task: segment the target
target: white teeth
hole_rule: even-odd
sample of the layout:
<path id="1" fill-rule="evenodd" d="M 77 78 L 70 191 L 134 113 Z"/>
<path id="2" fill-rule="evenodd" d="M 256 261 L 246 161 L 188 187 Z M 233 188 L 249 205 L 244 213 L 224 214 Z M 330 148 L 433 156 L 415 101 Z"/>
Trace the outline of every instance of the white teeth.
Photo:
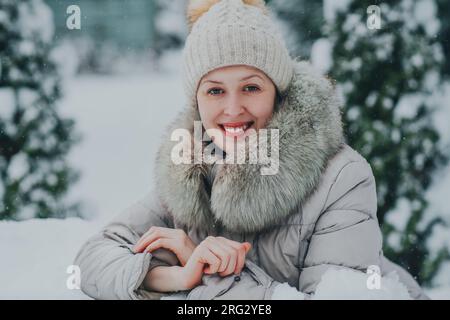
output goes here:
<path id="1" fill-rule="evenodd" d="M 240 133 L 244 132 L 248 127 L 248 125 L 243 125 L 245 126 L 237 127 L 230 127 L 224 126 L 225 131 L 229 133 L 234 133 L 232 134 Z"/>

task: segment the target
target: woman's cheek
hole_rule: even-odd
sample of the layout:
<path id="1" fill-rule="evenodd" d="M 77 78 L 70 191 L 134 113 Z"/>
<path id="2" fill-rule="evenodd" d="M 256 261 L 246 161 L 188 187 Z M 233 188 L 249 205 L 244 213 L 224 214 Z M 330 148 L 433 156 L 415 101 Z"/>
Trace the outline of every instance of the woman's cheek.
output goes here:
<path id="1" fill-rule="evenodd" d="M 273 105 L 269 105 L 266 101 L 261 101 L 260 103 L 254 104 L 256 106 L 251 112 L 253 115 L 257 120 L 256 127 L 259 129 L 264 128 L 273 113 Z"/>
<path id="2" fill-rule="evenodd" d="M 210 125 L 215 128 L 216 127 L 216 123 L 221 113 L 220 105 L 214 104 L 209 104 L 208 107 L 207 118 Z"/>

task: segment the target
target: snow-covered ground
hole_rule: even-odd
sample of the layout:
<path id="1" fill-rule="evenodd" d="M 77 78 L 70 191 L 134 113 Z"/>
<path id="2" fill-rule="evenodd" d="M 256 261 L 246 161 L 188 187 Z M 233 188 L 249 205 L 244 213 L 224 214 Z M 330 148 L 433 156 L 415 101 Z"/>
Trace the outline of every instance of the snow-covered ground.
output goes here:
<path id="1" fill-rule="evenodd" d="M 0 299 L 89 299 L 79 290 L 69 290 L 66 283 L 70 274 L 66 272 L 72 263 L 77 251 L 85 240 L 97 230 L 97 223 L 74 218 L 62 220 L 55 219 L 39 220 L 29 220 L 21 222 L 0 222 L 0 250 L 2 257 L 2 263 L 0 277 Z"/>
<path id="2" fill-rule="evenodd" d="M 166 73 L 159 75 L 83 76 L 72 79 L 66 85 L 65 96 L 61 104 L 61 111 L 77 119 L 77 127 L 84 137 L 82 143 L 75 147 L 70 156 L 71 164 L 82 171 L 82 180 L 72 188 L 71 198 L 83 200 L 86 205 L 86 215 L 92 218 L 88 221 L 73 218 L 64 220 L 32 220 L 21 222 L 0 222 L 0 252 L 2 259 L 0 278 L 0 298 L 7 299 L 51 298 L 62 299 L 87 299 L 79 290 L 69 290 L 66 285 L 69 275 L 66 270 L 72 263 L 78 249 L 87 238 L 95 232 L 113 216 L 132 203 L 143 196 L 151 189 L 153 161 L 161 137 L 167 124 L 184 105 L 184 99 L 181 81 L 178 76 Z M 450 166 L 441 174 L 441 178 L 433 190 L 431 199 L 434 207 L 447 210 L 446 197 L 450 188 Z M 450 299 L 450 265 L 439 278 L 441 287 L 428 291 L 431 297 Z M 325 282 L 322 288 L 333 288 L 333 283 Z M 324 289 L 321 293 L 325 296 L 332 291 Z M 441 240 L 446 238 L 447 230 L 445 230 Z"/>

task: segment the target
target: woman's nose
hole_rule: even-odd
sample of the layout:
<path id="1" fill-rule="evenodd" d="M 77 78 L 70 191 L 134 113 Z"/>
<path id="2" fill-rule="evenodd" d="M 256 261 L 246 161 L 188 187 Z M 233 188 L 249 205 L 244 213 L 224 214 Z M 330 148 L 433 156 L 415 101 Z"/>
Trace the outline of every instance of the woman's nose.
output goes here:
<path id="1" fill-rule="evenodd" d="M 224 111 L 225 114 L 231 116 L 236 116 L 240 115 L 245 112 L 244 111 L 244 107 L 242 99 L 240 99 L 239 95 L 235 94 L 230 94 L 228 100 L 227 98 L 226 105 Z"/>

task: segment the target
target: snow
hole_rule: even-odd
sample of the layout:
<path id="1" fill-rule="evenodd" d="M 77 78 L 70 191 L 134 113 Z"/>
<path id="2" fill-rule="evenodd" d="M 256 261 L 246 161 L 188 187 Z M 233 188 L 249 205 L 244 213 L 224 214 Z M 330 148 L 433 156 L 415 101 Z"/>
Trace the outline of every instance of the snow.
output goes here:
<path id="1" fill-rule="evenodd" d="M 423 25 L 426 32 L 429 36 L 433 36 L 437 34 L 440 28 L 440 24 L 439 20 L 435 18 L 437 14 L 437 9 L 436 4 L 434 0 L 420 0 L 416 2 L 414 9 L 414 17 L 417 22 Z"/>
<path id="2" fill-rule="evenodd" d="M 9 119 L 13 113 L 14 109 L 15 109 L 14 94 L 11 90 L 3 88 L 0 88 L 0 99 L 1 103 L 0 114 L 0 118 L 5 119 Z M 1 64 L 0 62 L 0 66 L 1 68 Z"/>
<path id="3" fill-rule="evenodd" d="M 37 36 L 40 41 L 41 39 L 44 43 L 48 43 L 52 39 L 54 30 L 53 23 L 53 16 L 52 12 L 48 6 L 44 4 L 42 0 L 36 0 L 29 2 L 23 3 L 19 5 L 19 17 L 18 26 L 21 31 L 23 36 L 28 39 L 36 39 Z M 23 49 L 28 51 L 29 49 Z"/>
<path id="4" fill-rule="evenodd" d="M 340 12 L 345 12 L 347 8 L 351 1 L 347 0 L 324 0 L 323 5 L 323 11 L 325 19 L 328 23 L 330 23 L 334 22 L 336 15 Z"/>
<path id="5" fill-rule="evenodd" d="M 436 99 L 435 104 L 440 107 L 435 113 L 433 119 L 433 123 L 438 130 L 441 136 L 442 140 L 442 145 L 448 145 L 450 142 L 450 127 L 448 124 L 450 121 L 450 82 L 448 81 L 436 92 L 434 92 L 433 99 Z"/>
<path id="6" fill-rule="evenodd" d="M 323 74 L 326 74 L 330 69 L 332 65 L 332 54 L 331 50 L 332 50 L 330 41 L 326 38 L 322 38 L 315 41 L 312 47 L 311 52 L 311 62 L 314 67 Z"/>
<path id="7" fill-rule="evenodd" d="M 18 180 L 22 177 L 28 172 L 29 168 L 29 167 L 26 155 L 24 153 L 20 153 L 13 158 L 12 159 L 10 165 L 8 169 L 8 174 L 11 179 Z"/>
<path id="8" fill-rule="evenodd" d="M 325 272 L 316 288 L 315 292 L 310 298 L 313 300 L 406 300 L 411 299 L 405 285 L 400 282 L 396 273 L 394 272 L 379 278 L 379 287 L 374 287 L 370 286 L 371 275 L 362 272 L 349 269 L 335 268 L 332 267 Z M 272 297 L 273 300 L 301 300 L 305 298 L 304 294 L 296 290 L 296 288 L 289 286 L 286 282 L 277 286 Z"/>
<path id="9" fill-rule="evenodd" d="M 419 108 L 424 102 L 425 97 L 424 97 L 423 93 L 412 93 L 410 94 L 406 94 L 401 97 L 396 107 L 394 112 L 395 118 L 399 120 L 404 118 L 411 119 L 415 117 Z"/>
<path id="10" fill-rule="evenodd" d="M 90 222 L 75 218 L 70 218 L 63 220 L 54 219 L 40 220 L 36 219 L 19 222 L 11 222 L 1 221 L 0 226 L 0 251 L 2 258 L 2 265 L 0 275 L 0 299 L 88 299 L 80 290 L 69 290 L 66 285 L 69 275 L 66 271 L 68 266 L 72 264 L 77 251 L 85 240 L 98 229 L 97 222 Z"/>
<path id="11" fill-rule="evenodd" d="M 158 14 L 155 21 L 156 27 L 161 33 L 166 34 L 176 34 L 181 38 L 185 38 L 188 32 L 187 27 L 185 16 L 185 2 L 186 1 L 182 0 L 169 1 L 171 2 L 163 1 L 157 1 L 157 5 L 162 7 L 162 10 Z"/>
<path id="12" fill-rule="evenodd" d="M 158 64 L 159 70 L 161 73 L 175 75 L 182 69 L 181 51 L 173 49 L 174 50 L 167 50 L 165 54 L 159 59 Z"/>
<path id="13" fill-rule="evenodd" d="M 405 230 L 406 227 L 409 219 L 410 219 L 412 207 L 411 208 L 411 203 L 406 199 L 403 198 L 398 200 L 396 209 L 396 214 L 391 214 L 386 216 L 386 222 L 391 223 L 389 224 L 395 225 L 398 230 Z"/>
<path id="14" fill-rule="evenodd" d="M 404 300 L 411 299 L 408 293 L 406 286 L 400 282 L 396 273 L 389 274 L 380 278 L 380 287 L 371 288 L 368 284 L 371 275 L 362 272 L 345 269 L 337 269 L 331 268 L 326 271 L 317 287 L 313 299 L 320 300 L 339 299 L 343 300 L 347 299 L 356 300 Z"/>

